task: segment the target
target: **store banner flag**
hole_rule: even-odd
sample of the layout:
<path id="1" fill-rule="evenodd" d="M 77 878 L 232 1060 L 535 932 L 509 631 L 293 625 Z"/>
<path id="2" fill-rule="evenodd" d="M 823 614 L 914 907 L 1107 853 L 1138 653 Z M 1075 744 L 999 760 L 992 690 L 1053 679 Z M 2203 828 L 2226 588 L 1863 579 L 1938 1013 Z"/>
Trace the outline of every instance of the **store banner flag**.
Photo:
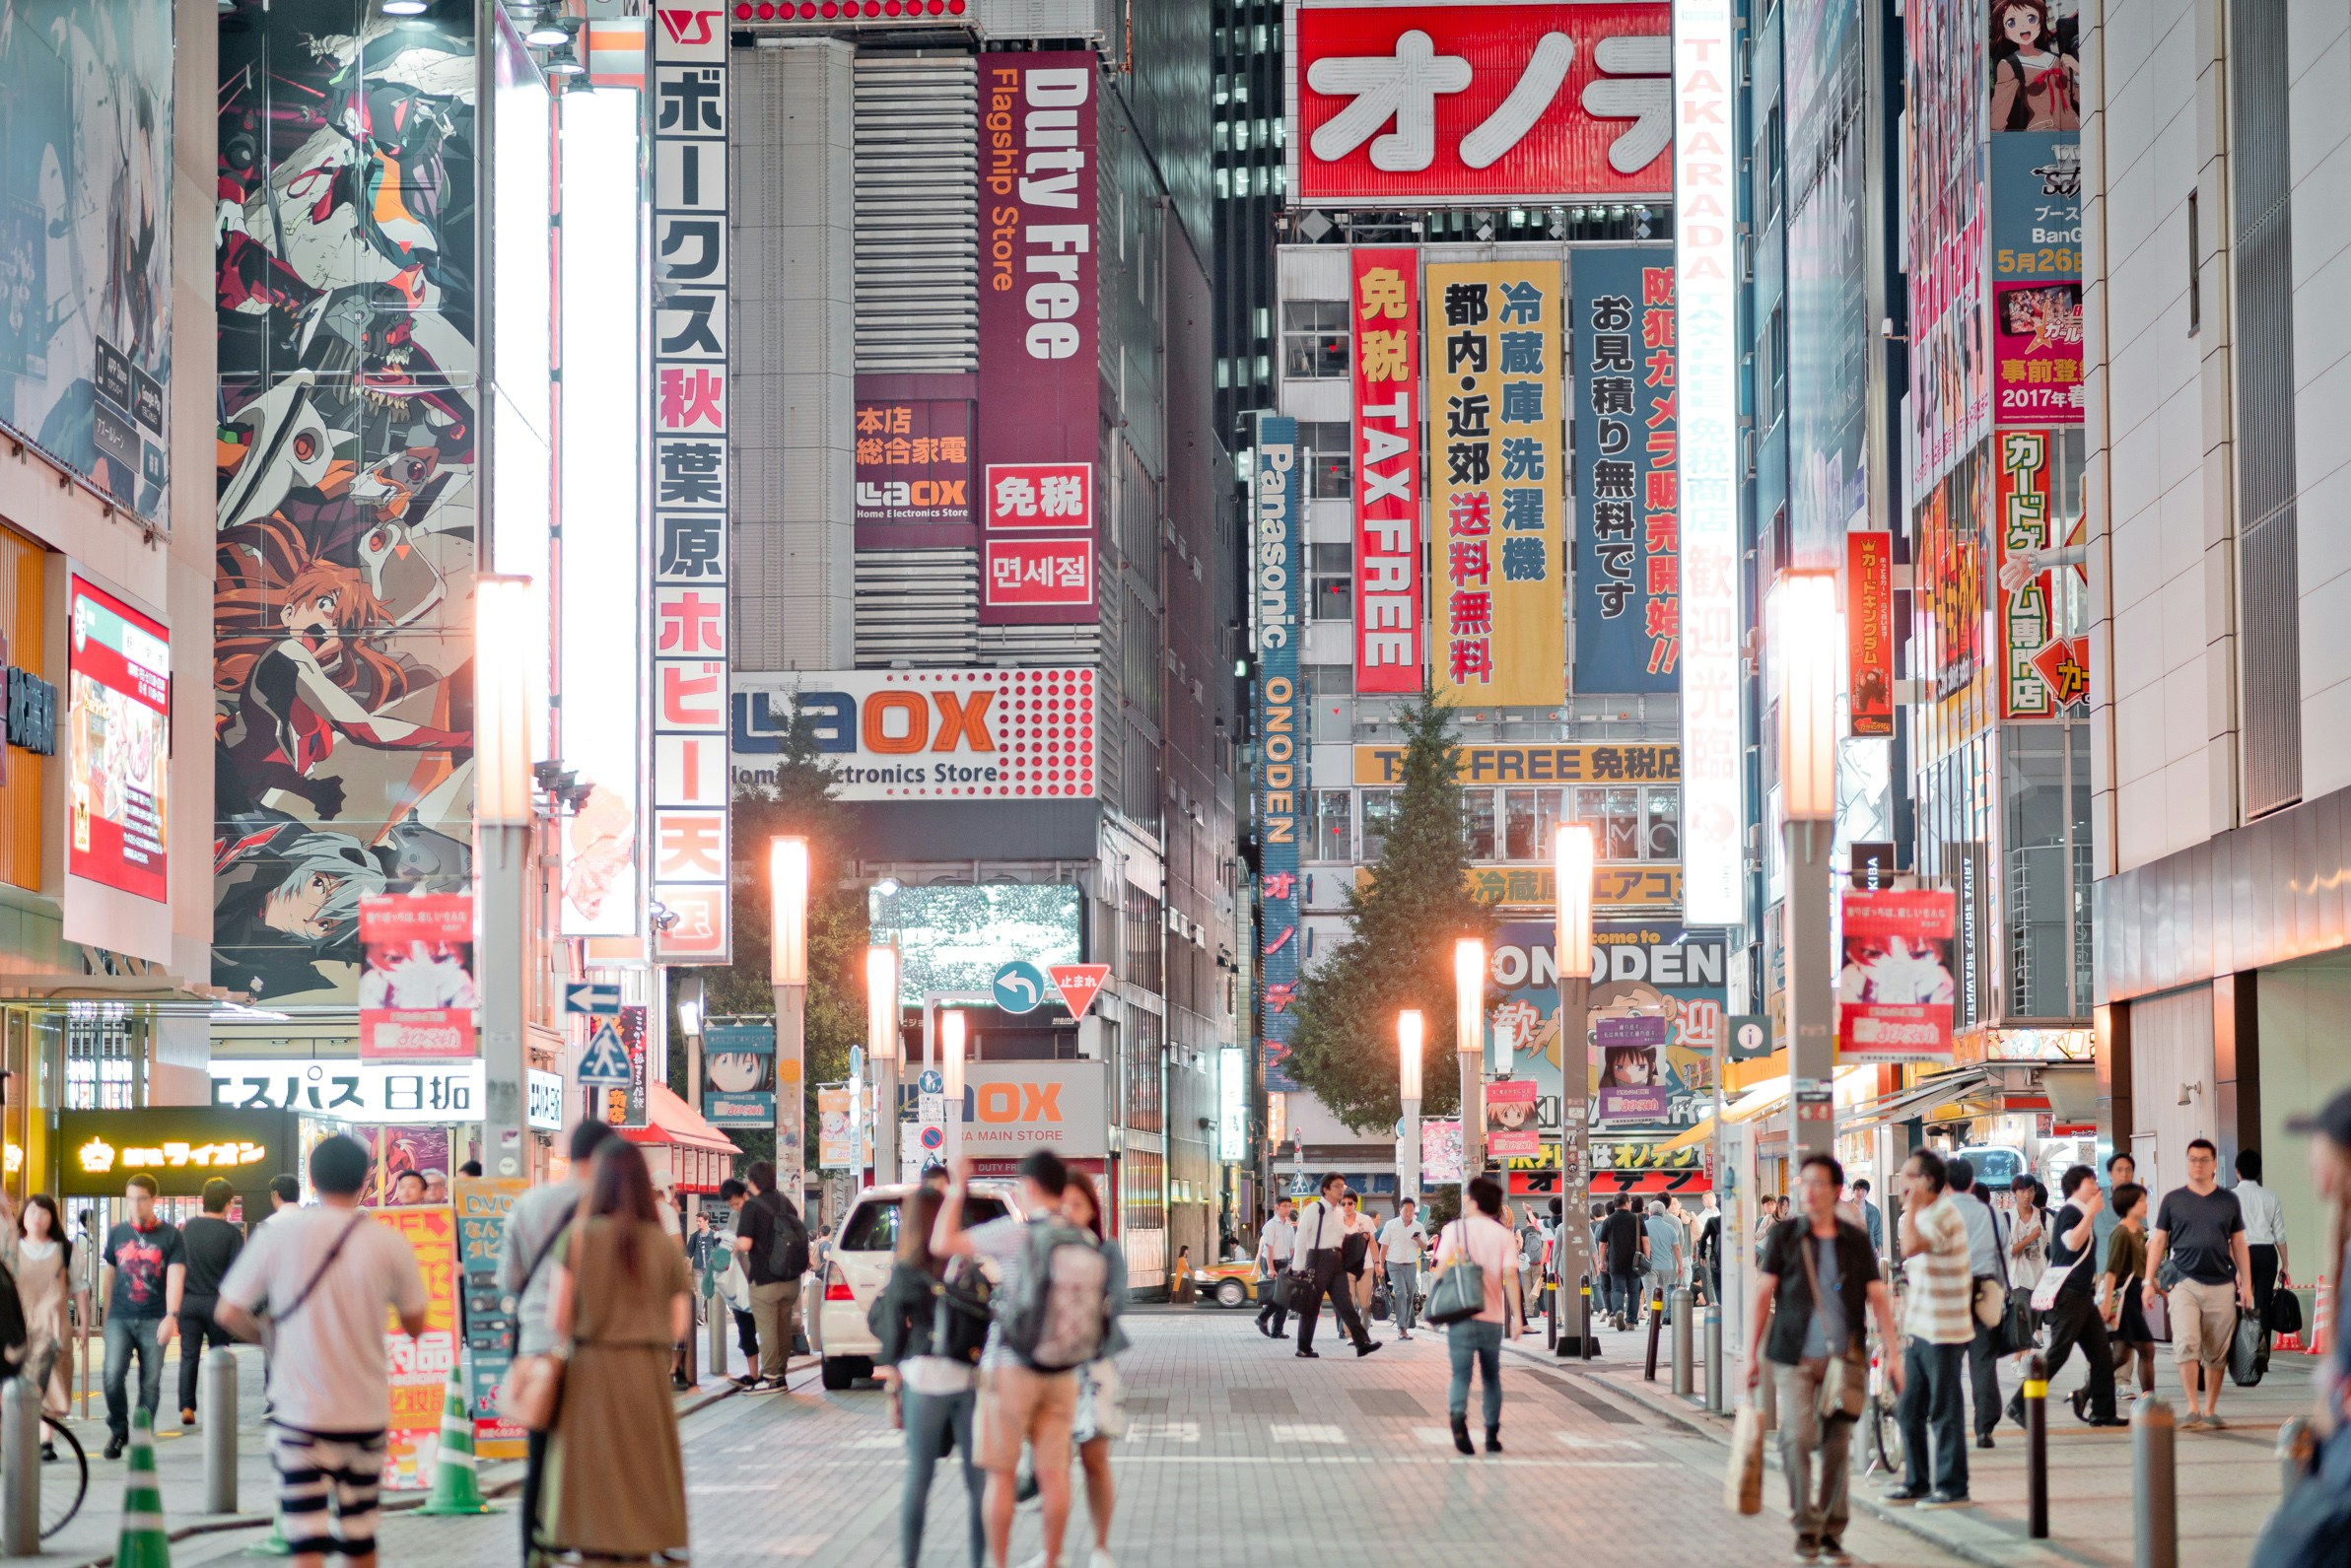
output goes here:
<path id="1" fill-rule="evenodd" d="M 1355 690 L 1364 693 L 1412 694 L 1421 690 L 1423 665 L 1420 509 L 1419 325 L 1418 252 L 1410 248 L 1359 248 L 1350 251 L 1351 363 L 1356 514 L 1356 622 Z"/>
<path id="2" fill-rule="evenodd" d="M 711 1020 L 704 1033 L 705 1074 L 703 1115 L 716 1126 L 774 1126 L 776 1108 L 776 1046 L 773 1019 Z"/>
<path id="3" fill-rule="evenodd" d="M 1490 1082 L 1485 1088 L 1487 1153 L 1493 1159 L 1537 1157 L 1542 1147 L 1542 1133 L 1538 1118 L 1538 1086 L 1533 1079 L 1509 1079 Z"/>
<path id="4" fill-rule="evenodd" d="M 1564 700 L 1564 539 L 1559 396 L 1562 342 L 1559 268 L 1548 263 L 1430 265 L 1426 275 L 1431 513 L 1435 550 L 1431 568 L 1433 682 L 1438 694 L 1477 705 L 1557 708 Z"/>
<path id="5" fill-rule="evenodd" d="M 1594 1119 L 1599 1122 L 1665 1122 L 1670 1115 L 1675 1091 L 1663 1055 L 1673 1032 L 1669 1020 L 1661 1016 L 1638 1014 L 1598 1017 L 1592 1022 L 1592 1045 L 1600 1057 L 1600 1077 L 1595 1096 Z"/>
<path id="6" fill-rule="evenodd" d="M 1890 736 L 1893 732 L 1893 648 L 1892 535 L 1885 531 L 1859 531 L 1846 534 L 1847 693 L 1852 736 Z"/>
<path id="7" fill-rule="evenodd" d="M 1951 889 L 1844 891 L 1841 906 L 1842 956 L 1838 984 L 1838 1060 L 1851 1062 L 1949 1063 L 1953 1057 L 1953 1006 L 1957 990 L 1954 966 L 1957 900 Z"/>
<path id="8" fill-rule="evenodd" d="M 1576 462 L 1575 625 L 1575 691 L 1603 693 L 1672 692 L 1679 689 L 1682 568 L 1677 316 L 1672 248 L 1635 246 L 1578 250 L 1573 258 L 1572 358 Z"/>
<path id="9" fill-rule="evenodd" d="M 464 1301 L 462 1320 L 470 1373 L 469 1397 L 476 1458 L 485 1462 L 524 1458 L 526 1432 L 498 1413 L 495 1398 L 512 1359 L 514 1321 L 508 1298 L 497 1284 L 497 1272 L 504 1246 L 506 1226 L 517 1198 L 531 1185 L 523 1178 L 458 1178 L 450 1182 Z"/>
<path id="10" fill-rule="evenodd" d="M 1296 688 L 1303 622 L 1299 569 L 1303 511 L 1297 422 L 1288 416 L 1263 415 L 1259 417 L 1253 514 L 1257 698 L 1261 735 L 1256 751 L 1259 837 L 1259 1030 L 1268 1091 L 1293 1093 L 1300 1087 L 1285 1066 L 1296 1022 L 1295 997 L 1299 967 L 1302 897 L 1299 868 L 1304 793 L 1297 740 L 1303 709 Z"/>
<path id="11" fill-rule="evenodd" d="M 2070 634 L 2087 620 L 2087 576 L 2081 563 L 2059 564 L 2049 559 L 2055 550 L 2080 544 L 2081 511 L 2071 499 L 2057 493 L 2051 462 L 2060 433 L 2046 430 L 2003 430 L 1997 434 L 1996 595 L 1999 608 L 2002 717 L 2010 719 L 2056 718 L 2088 698 L 2088 638 Z"/>
<path id="12" fill-rule="evenodd" d="M 427 1489 L 431 1485 L 438 1449 L 446 1381 L 458 1353 L 458 1277 L 457 1216 L 452 1206 L 420 1205 L 373 1209 L 374 1219 L 391 1229 L 410 1245 L 423 1279 L 427 1299 L 426 1331 L 412 1339 L 387 1309 L 384 1341 L 390 1388 L 390 1413 L 381 1487 L 388 1491 Z"/>
<path id="13" fill-rule="evenodd" d="M 362 900 L 359 907 L 360 942 L 367 963 L 359 981 L 359 1056 L 364 1059 L 422 1059 L 469 1057 L 475 1055 L 474 1009 L 480 1005 L 474 973 L 474 900 L 467 894 L 380 895 Z"/>

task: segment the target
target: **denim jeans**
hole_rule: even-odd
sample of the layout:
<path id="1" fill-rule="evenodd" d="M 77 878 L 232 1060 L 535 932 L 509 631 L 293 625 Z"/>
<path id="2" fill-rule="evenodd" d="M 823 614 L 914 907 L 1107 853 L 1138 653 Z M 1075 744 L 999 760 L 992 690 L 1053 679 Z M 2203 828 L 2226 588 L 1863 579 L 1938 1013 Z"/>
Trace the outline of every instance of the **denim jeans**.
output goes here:
<path id="1" fill-rule="evenodd" d="M 1968 1343 L 1938 1344 L 1913 1336 L 1907 1340 L 1904 1355 L 1905 1384 L 1897 1406 L 1905 1449 L 1905 1485 L 1916 1490 L 1927 1489 L 1931 1433 L 1933 1490 L 1965 1497 L 1969 1492 L 1964 1385 Z"/>
<path id="2" fill-rule="evenodd" d="M 950 1440 L 959 1456 L 968 1498 L 969 1545 L 972 1568 L 985 1568 L 985 1550 L 982 1506 L 982 1478 L 974 1467 L 973 1427 L 976 1394 L 969 1390 L 952 1395 L 925 1395 L 908 1391 L 902 1394 L 902 1417 L 909 1466 L 904 1482 L 900 1512 L 901 1559 L 906 1568 L 914 1568 L 920 1559 L 928 1505 L 935 1466 Z"/>
<path id="3" fill-rule="evenodd" d="M 117 1314 L 107 1318 L 104 1327 L 104 1353 L 103 1378 L 110 1436 L 128 1438 L 129 1414 L 126 1384 L 129 1362 L 135 1348 L 140 1362 L 140 1405 L 152 1418 L 160 1404 L 164 1363 L 159 1331 L 162 1320 Z"/>
<path id="4" fill-rule="evenodd" d="M 1612 1284 L 1613 1310 L 1632 1322 L 1637 1322 L 1641 1307 L 1640 1275 L 1627 1271 L 1609 1275 Z"/>
<path id="5" fill-rule="evenodd" d="M 1416 1323 L 1418 1264 L 1409 1262 L 1389 1262 L 1387 1268 L 1391 1299 L 1391 1317 L 1401 1332 L 1409 1332 Z"/>
<path id="6" fill-rule="evenodd" d="M 1451 1374 L 1448 1400 L 1449 1415 L 1456 1420 L 1466 1419 L 1473 1361 L 1479 1369 L 1483 1384 L 1483 1414 L 1487 1430 L 1498 1429 L 1502 1400 L 1499 1374 L 1503 1325 L 1474 1318 L 1453 1323 L 1448 1329 Z"/>

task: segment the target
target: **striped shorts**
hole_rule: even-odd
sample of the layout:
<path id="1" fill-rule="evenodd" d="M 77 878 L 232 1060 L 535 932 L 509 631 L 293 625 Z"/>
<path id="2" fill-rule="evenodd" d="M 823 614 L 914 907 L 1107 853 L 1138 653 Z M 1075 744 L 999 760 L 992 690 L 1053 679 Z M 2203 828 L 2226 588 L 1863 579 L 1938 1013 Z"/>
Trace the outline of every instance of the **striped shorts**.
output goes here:
<path id="1" fill-rule="evenodd" d="M 282 1426 L 272 1426 L 272 1457 L 279 1478 L 281 1529 L 295 1555 L 340 1553 L 349 1558 L 374 1552 L 380 1479 L 386 1452 L 385 1433 L 313 1434 Z"/>

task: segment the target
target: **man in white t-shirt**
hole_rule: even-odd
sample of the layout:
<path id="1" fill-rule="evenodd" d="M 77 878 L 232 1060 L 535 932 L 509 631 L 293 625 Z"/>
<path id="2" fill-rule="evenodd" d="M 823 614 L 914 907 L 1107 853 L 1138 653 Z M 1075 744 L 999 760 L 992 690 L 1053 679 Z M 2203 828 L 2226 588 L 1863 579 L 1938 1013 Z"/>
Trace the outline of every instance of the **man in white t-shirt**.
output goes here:
<path id="1" fill-rule="evenodd" d="M 353 1568 L 373 1568 L 379 1492 L 390 1410 L 384 1317 L 388 1307 L 412 1338 L 426 1329 L 427 1297 L 416 1260 L 406 1240 L 361 1211 L 358 1199 L 370 1166 L 366 1149 L 345 1135 L 323 1139 L 311 1153 L 310 1170 L 319 1207 L 284 1209 L 255 1230 L 222 1283 L 216 1320 L 242 1340 L 259 1340 L 263 1314 L 271 1320 L 270 1370 L 272 1456 L 279 1477 L 280 1522 L 298 1568 L 317 1568 L 329 1553 L 340 1553 Z"/>
<path id="2" fill-rule="evenodd" d="M 2265 1324 L 2277 1287 L 2289 1279 L 2286 1240 L 2282 1206 L 2276 1194 L 2262 1184 L 2263 1167 L 2260 1150 L 2249 1147 L 2239 1150 L 2234 1164 L 2240 1178 L 2234 1190 L 2238 1197 L 2245 1226 L 2256 1312 Z"/>
<path id="3" fill-rule="evenodd" d="M 1425 1230 L 1417 1217 L 1415 1199 L 1403 1198 L 1397 1214 L 1378 1231 L 1378 1264 L 1390 1284 L 1392 1312 L 1400 1339 L 1412 1339 L 1411 1328 L 1416 1320 L 1418 1266 L 1428 1240 Z"/>

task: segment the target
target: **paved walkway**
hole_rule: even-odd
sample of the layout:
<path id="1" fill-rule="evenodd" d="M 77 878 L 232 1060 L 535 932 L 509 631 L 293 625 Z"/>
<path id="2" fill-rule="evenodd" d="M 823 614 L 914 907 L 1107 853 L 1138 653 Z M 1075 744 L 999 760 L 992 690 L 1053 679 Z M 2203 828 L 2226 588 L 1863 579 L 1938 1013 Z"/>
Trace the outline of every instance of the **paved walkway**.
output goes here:
<path id="1" fill-rule="evenodd" d="M 2026 1435 L 2012 1422 L 2003 1422 L 1990 1452 L 1970 1448 L 1971 1510 L 1920 1512 L 1875 1502 L 1888 1478 L 1873 1474 L 1856 1485 L 1856 1505 L 1971 1560 L 1984 1563 L 2130 1565 L 2133 1561 L 2136 1524 L 2131 1432 L 2090 1429 L 2077 1422 L 2063 1398 L 2087 1377 L 2078 1355 L 2053 1383 L 2048 1404 L 2050 1542 L 2039 1545 L 2027 1539 Z M 2275 1446 L 2281 1424 L 2311 1408 L 2310 1357 L 2279 1354 L 2259 1387 L 2225 1389 L 2219 1408 L 2228 1425 L 2220 1432 L 2182 1432 L 2175 1436 L 2180 1561 L 2202 1568 L 2234 1568 L 2247 1561 L 2259 1531 L 2278 1501 L 2280 1480 Z M 1602 1331 L 1603 1359 L 1580 1371 L 1597 1385 L 1670 1414 L 1717 1444 L 1727 1444 L 1730 1423 L 1671 1395 L 1670 1339 L 1662 1344 L 1657 1382 L 1642 1380 L 1647 1333 Z M 2183 1406 L 2168 1346 L 2158 1346 L 2158 1390 L 2178 1413 Z M 2018 1386 L 2014 1369 L 2003 1367 L 2003 1397 Z M 1702 1396 L 1702 1367 L 1694 1379 Z"/>

